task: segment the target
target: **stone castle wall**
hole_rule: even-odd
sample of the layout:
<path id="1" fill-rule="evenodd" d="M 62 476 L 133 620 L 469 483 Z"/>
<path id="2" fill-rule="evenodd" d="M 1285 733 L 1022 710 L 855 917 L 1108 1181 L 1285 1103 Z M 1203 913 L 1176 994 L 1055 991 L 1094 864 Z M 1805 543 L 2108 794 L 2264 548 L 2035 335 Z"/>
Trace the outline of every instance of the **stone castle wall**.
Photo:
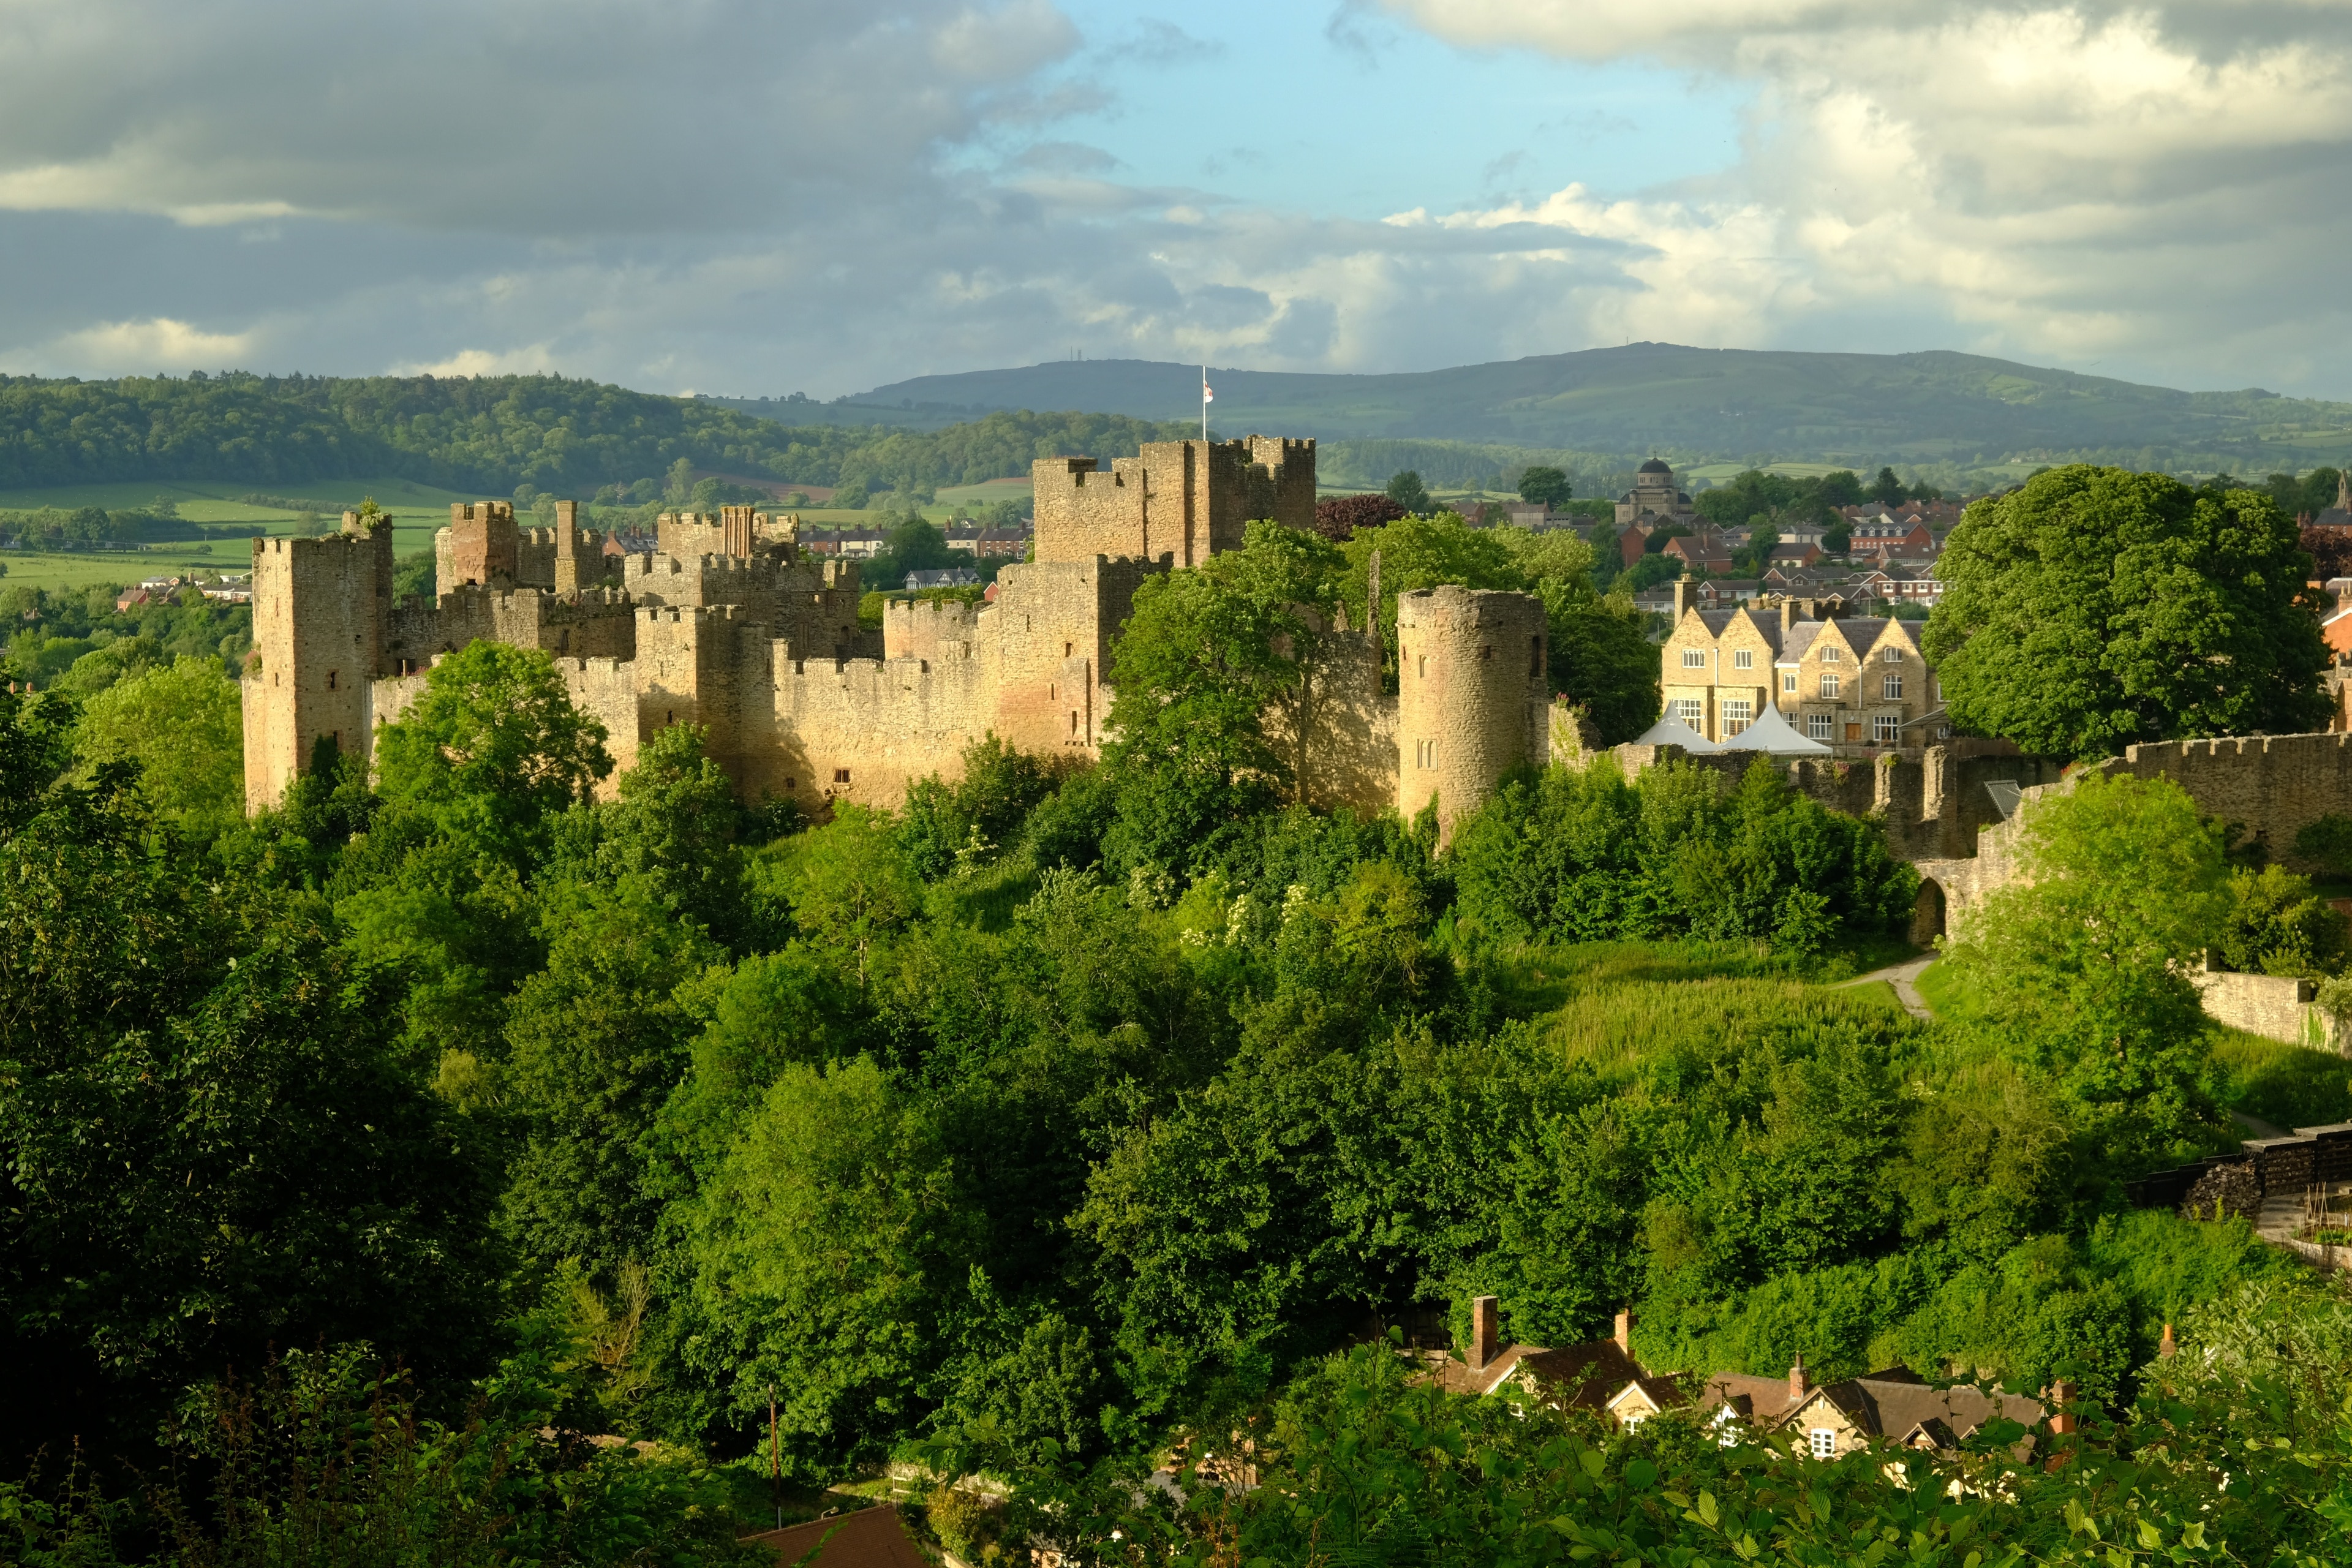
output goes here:
<path id="1" fill-rule="evenodd" d="M 457 505 L 436 541 L 441 593 L 392 606 L 390 531 L 350 519 L 332 540 L 256 542 L 257 663 L 246 684 L 249 797 L 256 807 L 275 804 L 321 732 L 366 755 L 375 727 L 407 710 L 436 660 L 482 639 L 547 652 L 576 705 L 604 723 L 619 778 L 652 735 L 676 723 L 702 726 L 710 755 L 746 796 L 791 795 L 813 810 L 836 801 L 892 807 L 918 777 L 957 774 L 965 749 L 990 732 L 1030 752 L 1096 757 L 1107 736 L 1111 647 L 1147 581 L 1238 545 L 1251 519 L 1312 525 L 1314 443 L 1252 437 L 1238 442 L 1156 442 L 1106 471 L 1083 459 L 1038 463 L 1038 560 L 1003 568 L 992 605 L 892 604 L 878 638 L 860 626 L 856 564 L 801 558 L 796 522 L 739 508 L 662 517 L 657 552 L 627 556 L 611 578 L 597 533 L 579 529 L 574 503 L 557 502 L 555 527 L 520 530 L 505 502 Z M 1400 613 L 1425 674 L 1402 700 L 1384 693 L 1380 644 L 1372 635 L 1330 632 L 1303 708 L 1270 719 L 1307 800 L 1375 813 L 1411 796 L 1413 811 L 1435 797 L 1448 825 L 1510 768 L 1546 756 L 1542 606 L 1528 595 L 1447 589 L 1408 596 Z M 1405 713 L 1432 766 L 1404 782 Z"/>

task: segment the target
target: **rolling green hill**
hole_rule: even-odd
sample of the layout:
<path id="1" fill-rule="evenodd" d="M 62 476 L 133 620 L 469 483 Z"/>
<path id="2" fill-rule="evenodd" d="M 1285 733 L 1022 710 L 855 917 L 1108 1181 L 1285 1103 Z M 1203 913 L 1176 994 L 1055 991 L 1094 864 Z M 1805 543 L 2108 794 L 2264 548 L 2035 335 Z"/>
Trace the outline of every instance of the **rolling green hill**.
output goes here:
<path id="1" fill-rule="evenodd" d="M 2078 457 L 2155 468 L 2256 473 L 2338 463 L 2352 450 L 2352 405 L 2289 398 L 2257 390 L 2195 394 L 1943 351 L 1895 355 L 1707 350 L 1646 342 L 1415 374 L 1350 375 L 1257 372 L 1212 367 L 1215 423 L 1223 428 L 1311 435 L 1323 438 L 1412 437 L 1624 457 L 1655 450 L 1690 462 L 1707 458 L 1955 466 L 1968 470 Z M 1168 421 L 1198 416 L 1200 371 L 1192 365 L 1118 360 L 1051 363 L 1022 368 L 922 377 L 879 387 L 845 403 L 954 420 L 1004 407 L 1079 408 Z"/>

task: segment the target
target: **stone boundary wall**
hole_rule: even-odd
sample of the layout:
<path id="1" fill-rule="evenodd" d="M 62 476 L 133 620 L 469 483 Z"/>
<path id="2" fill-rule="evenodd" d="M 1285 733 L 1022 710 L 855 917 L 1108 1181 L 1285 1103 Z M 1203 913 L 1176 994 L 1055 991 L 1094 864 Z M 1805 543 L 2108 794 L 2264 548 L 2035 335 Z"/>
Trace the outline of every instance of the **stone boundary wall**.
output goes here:
<path id="1" fill-rule="evenodd" d="M 2221 1024 L 2284 1043 L 2347 1054 L 2327 1016 L 2315 1005 L 2316 983 L 2304 978 L 2209 970 L 2195 976 L 2206 1014 Z"/>

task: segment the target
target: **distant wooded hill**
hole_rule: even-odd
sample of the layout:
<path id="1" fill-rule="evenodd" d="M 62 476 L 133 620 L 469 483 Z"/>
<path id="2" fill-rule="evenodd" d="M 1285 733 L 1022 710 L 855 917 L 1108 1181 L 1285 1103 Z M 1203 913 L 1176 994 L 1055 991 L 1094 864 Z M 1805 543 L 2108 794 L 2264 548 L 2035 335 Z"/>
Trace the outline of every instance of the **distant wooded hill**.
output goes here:
<path id="1" fill-rule="evenodd" d="M 285 491 L 307 480 L 390 475 L 477 493 L 507 494 L 521 484 L 575 496 L 665 476 L 680 458 L 698 469 L 800 485 L 902 494 L 1025 474 L 1034 458 L 1075 453 L 1109 459 L 1198 429 L 1198 367 L 1139 361 L 1084 361 L 911 380 L 839 402 L 677 398 L 557 376 L 319 378 L 226 374 L 91 382 L 0 376 L 0 489 L 152 479 L 227 479 Z M 1568 468 L 1583 496 L 1618 488 L 1634 461 L 1656 452 L 1686 468 L 1707 463 L 1828 463 L 1868 471 L 1882 464 L 1958 488 L 1998 481 L 2003 466 L 2077 460 L 2253 477 L 2343 463 L 2352 453 L 2352 406 L 2247 392 L 2192 394 L 1942 352 L 1893 356 L 1717 351 L 1642 344 L 1413 374 L 1329 375 L 1213 369 L 1215 432 L 1316 436 L 1324 442 L 1322 477 L 1332 485 L 1375 485 L 1408 467 L 1443 489 L 1508 489 L 1531 462 Z"/>
<path id="2" fill-rule="evenodd" d="M 203 375 L 92 382 L 0 376 L 0 489 L 152 479 L 229 479 L 285 488 L 303 481 L 390 474 L 457 490 L 505 495 L 520 485 L 585 496 L 604 486 L 662 479 L 681 458 L 700 469 L 769 477 L 782 484 L 908 491 L 1027 474 L 1033 458 L 1058 454 L 1132 455 L 1139 443 L 1185 430 L 1118 415 L 998 413 L 939 430 L 791 426 L 706 399 L 670 397 L 555 376 L 325 378 Z"/>
<path id="3" fill-rule="evenodd" d="M 1943 351 L 1895 355 L 1709 350 L 1648 342 L 1413 374 L 1320 374 L 1210 368 L 1218 426 L 1327 438 L 1412 437 L 1624 457 L 1655 451 L 1682 459 L 1994 467 L 2008 461 L 2105 460 L 2137 467 L 2262 473 L 2339 463 L 2352 451 L 2352 404 L 2300 400 L 2257 390 L 2195 394 Z M 949 421 L 999 408 L 1081 408 L 1166 421 L 1199 417 L 1198 366 L 1111 359 L 920 377 L 877 388 L 834 406 Z"/>

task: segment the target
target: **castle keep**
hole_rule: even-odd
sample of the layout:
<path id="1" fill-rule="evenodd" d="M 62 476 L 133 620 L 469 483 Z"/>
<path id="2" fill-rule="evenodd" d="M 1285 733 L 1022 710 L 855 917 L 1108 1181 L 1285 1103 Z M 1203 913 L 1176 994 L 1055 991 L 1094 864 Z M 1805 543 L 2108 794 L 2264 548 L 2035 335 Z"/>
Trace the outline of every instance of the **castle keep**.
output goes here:
<path id="1" fill-rule="evenodd" d="M 992 605 L 890 602 L 877 647 L 859 625 L 856 564 L 803 554 L 796 519 L 740 507 L 661 518 L 653 552 L 608 558 L 601 536 L 579 526 L 575 502 L 558 502 L 552 528 L 520 528 L 507 503 L 458 504 L 436 539 L 436 594 L 394 603 L 391 521 L 347 514 L 335 536 L 254 541 L 255 655 L 243 686 L 247 809 L 276 805 L 321 740 L 366 760 L 377 724 L 395 720 L 421 690 L 434 660 L 481 638 L 551 654 L 574 703 L 604 722 L 618 769 L 630 768 L 645 738 L 673 722 L 706 726 L 708 751 L 743 795 L 895 806 L 916 778 L 958 773 L 963 749 L 990 731 L 1024 752 L 1097 755 L 1110 698 L 1104 679 L 1111 646 L 1144 580 L 1239 546 L 1249 520 L 1312 525 L 1315 443 L 1250 437 L 1238 441 L 1153 443 L 1105 469 L 1089 458 L 1037 461 L 1035 560 L 1003 568 Z M 1416 814 L 1434 798 L 1444 825 L 1484 797 L 1505 771 L 1548 759 L 1543 609 L 1525 595 L 1442 588 L 1399 596 L 1400 697 L 1384 693 L 1378 631 L 1328 633 L 1323 670 L 1285 743 L 1310 801 Z"/>

